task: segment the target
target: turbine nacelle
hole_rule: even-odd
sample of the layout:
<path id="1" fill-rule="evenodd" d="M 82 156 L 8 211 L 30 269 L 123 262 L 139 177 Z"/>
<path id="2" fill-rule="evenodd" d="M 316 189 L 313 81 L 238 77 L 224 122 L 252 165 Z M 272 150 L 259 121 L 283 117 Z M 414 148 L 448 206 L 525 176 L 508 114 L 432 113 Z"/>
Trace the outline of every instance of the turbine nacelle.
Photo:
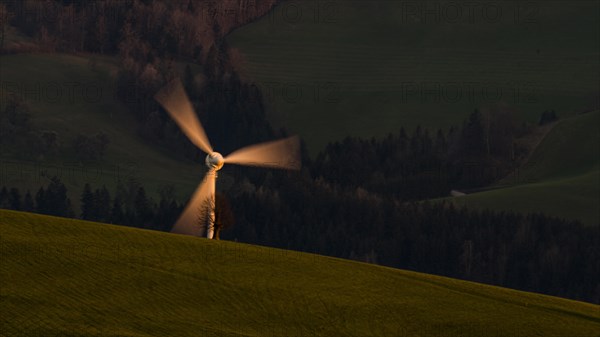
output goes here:
<path id="1" fill-rule="evenodd" d="M 225 158 L 219 153 L 214 151 L 186 93 L 180 80 L 176 80 L 169 83 L 154 96 L 157 100 L 194 145 L 207 154 L 205 162 L 209 170 L 206 174 L 202 182 L 195 191 L 171 231 L 176 233 L 199 236 L 206 231 L 206 238 L 213 239 L 215 220 L 215 184 L 217 176 L 216 172 L 222 168 L 224 163 L 249 166 L 300 170 L 300 143 L 298 137 L 291 137 L 248 146 L 242 148 L 232 152 Z"/>
<path id="2" fill-rule="evenodd" d="M 210 170 L 218 171 L 219 170 L 223 167 L 224 163 L 224 159 L 222 155 L 220 153 L 216 152 L 212 152 L 206 156 L 205 163 L 209 169 Z"/>

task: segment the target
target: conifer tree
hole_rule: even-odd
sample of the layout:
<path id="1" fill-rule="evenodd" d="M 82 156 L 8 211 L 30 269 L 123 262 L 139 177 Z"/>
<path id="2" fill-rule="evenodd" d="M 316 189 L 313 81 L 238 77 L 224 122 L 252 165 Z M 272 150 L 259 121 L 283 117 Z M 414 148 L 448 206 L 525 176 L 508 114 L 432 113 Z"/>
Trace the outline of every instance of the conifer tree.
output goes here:
<path id="1" fill-rule="evenodd" d="M 97 216 L 97 221 L 108 221 L 110 217 L 111 205 L 110 200 L 111 202 L 110 194 L 106 186 L 104 186 L 98 191 L 96 200 Z"/>
<path id="2" fill-rule="evenodd" d="M 10 209 L 15 210 L 21 210 L 22 205 L 21 202 L 21 197 L 20 193 L 18 189 L 14 187 L 10 189 L 9 194 L 9 205 Z"/>
<path id="3" fill-rule="evenodd" d="M 81 218 L 85 220 L 92 220 L 94 211 L 93 212 L 94 204 L 94 196 L 92 192 L 91 187 L 88 182 L 86 183 L 80 199 L 81 205 Z"/>
<path id="4" fill-rule="evenodd" d="M 23 203 L 23 211 L 30 212 L 36 211 L 35 210 L 35 206 L 33 198 L 29 190 L 28 190 L 24 198 Z"/>
<path id="5" fill-rule="evenodd" d="M 8 199 L 9 198 L 7 189 L 5 188 L 7 187 L 2 187 L 2 189 L 0 191 L 0 208 L 9 208 L 9 204 Z"/>
<path id="6" fill-rule="evenodd" d="M 125 216 L 121 199 L 119 197 L 115 197 L 112 208 L 110 213 L 110 217 L 109 221 L 111 224 L 115 224 L 126 225 Z"/>
<path id="7" fill-rule="evenodd" d="M 40 187 L 37 193 L 35 198 L 36 200 L 36 208 L 37 212 L 43 214 L 47 214 L 47 206 L 45 193 L 45 189 L 42 187 Z"/>

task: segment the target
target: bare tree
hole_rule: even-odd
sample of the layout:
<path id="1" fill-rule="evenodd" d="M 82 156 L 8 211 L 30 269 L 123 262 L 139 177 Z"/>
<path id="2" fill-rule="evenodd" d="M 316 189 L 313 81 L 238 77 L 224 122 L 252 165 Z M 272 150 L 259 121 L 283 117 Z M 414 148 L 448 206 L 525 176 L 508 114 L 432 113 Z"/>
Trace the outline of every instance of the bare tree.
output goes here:
<path id="1" fill-rule="evenodd" d="M 214 225 L 214 230 L 213 239 L 220 240 L 220 232 L 225 228 L 232 226 L 234 222 L 234 219 L 231 207 L 225 196 L 217 192 L 214 198 L 207 198 L 203 204 L 199 207 L 198 212 L 197 223 L 200 228 L 205 228 L 205 234 L 209 226 L 212 222 Z"/>

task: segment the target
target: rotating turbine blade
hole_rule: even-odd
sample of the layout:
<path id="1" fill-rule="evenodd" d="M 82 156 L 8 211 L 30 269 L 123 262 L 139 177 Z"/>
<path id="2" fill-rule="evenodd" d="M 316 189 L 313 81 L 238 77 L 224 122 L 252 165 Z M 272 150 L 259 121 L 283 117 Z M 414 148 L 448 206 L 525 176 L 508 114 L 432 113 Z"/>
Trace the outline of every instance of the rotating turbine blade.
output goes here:
<path id="1" fill-rule="evenodd" d="M 215 171 L 210 170 L 206 175 L 203 181 L 196 190 L 171 231 L 173 233 L 183 234 L 197 236 L 202 236 L 206 229 L 206 223 L 212 223 L 212 220 L 208 218 L 214 215 L 214 205 L 215 185 L 216 175 Z"/>
<path id="2" fill-rule="evenodd" d="M 205 152 L 209 154 L 214 152 L 209 142 L 205 132 L 200 122 L 197 117 L 180 81 L 174 80 L 162 89 L 155 95 L 155 99 L 161 104 L 189 139 L 198 147 Z"/>
<path id="3" fill-rule="evenodd" d="M 249 146 L 235 151 L 224 158 L 225 163 L 252 166 L 300 170 L 300 144 L 298 136 L 293 136 L 288 138 Z"/>

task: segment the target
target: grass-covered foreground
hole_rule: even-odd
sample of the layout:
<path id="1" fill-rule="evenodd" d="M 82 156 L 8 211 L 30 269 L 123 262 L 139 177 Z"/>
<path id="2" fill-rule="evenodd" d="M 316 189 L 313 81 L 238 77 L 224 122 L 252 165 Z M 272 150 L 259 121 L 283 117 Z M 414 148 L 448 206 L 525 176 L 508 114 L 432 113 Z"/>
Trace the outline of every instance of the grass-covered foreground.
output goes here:
<path id="1" fill-rule="evenodd" d="M 1 287 L 0 292 L 0 330 L 2 336 L 334 336 L 600 336 L 600 311 L 598 306 L 585 303 L 327 257 L 223 241 L 210 241 L 203 239 L 94 223 L 0 210 Z"/>

